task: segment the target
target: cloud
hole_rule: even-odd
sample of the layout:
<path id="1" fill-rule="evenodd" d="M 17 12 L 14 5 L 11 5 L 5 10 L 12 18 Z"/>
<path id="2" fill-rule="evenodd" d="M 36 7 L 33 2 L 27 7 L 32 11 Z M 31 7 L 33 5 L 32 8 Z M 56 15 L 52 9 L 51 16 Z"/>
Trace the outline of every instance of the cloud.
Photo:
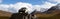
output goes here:
<path id="1" fill-rule="evenodd" d="M 57 4 L 49 3 L 51 2 L 46 2 L 42 5 L 40 6 L 44 8 L 49 8 L 56 5 Z"/>
<path id="2" fill-rule="evenodd" d="M 41 7 L 41 12 L 43 12 L 51 8 L 51 7 L 57 5 L 49 2 L 45 2 L 42 6 L 41 4 L 42 9 Z"/>
<path id="3" fill-rule="evenodd" d="M 0 4 L 0 10 L 8 10 L 9 6 L 9 5 L 4 4 Z"/>
<path id="4" fill-rule="evenodd" d="M 44 4 L 40 5 L 33 5 L 29 3 L 19 2 L 18 2 L 14 4 L 0 4 L 0 10 L 3 10 L 13 12 L 19 12 L 17 11 L 23 7 L 26 7 L 28 12 L 29 12 L 29 14 L 36 9 L 38 11 L 44 12 L 45 10 L 46 12 L 45 8 L 49 8 L 57 4 L 53 4 L 49 2 L 45 2 Z M 40 9 L 43 8 L 45 9 Z M 42 11 L 42 10 L 43 10 L 44 11 Z"/>
<path id="5" fill-rule="evenodd" d="M 26 7 L 29 13 L 33 10 L 33 8 L 32 4 L 20 2 L 17 3 L 13 5 L 16 11 L 17 9 L 17 12 L 20 8 L 25 7 Z"/>
<path id="6" fill-rule="evenodd" d="M 0 0 L 0 3 L 2 3 L 2 0 Z"/>
<path id="7" fill-rule="evenodd" d="M 17 12 L 20 8 L 25 7 L 26 7 L 29 13 L 33 11 L 34 10 L 32 4 L 20 2 L 19 2 L 15 4 L 0 4 L 0 10 L 3 10 L 13 12 Z"/>
<path id="8" fill-rule="evenodd" d="M 51 2 L 55 2 L 60 3 L 60 0 L 47 0 Z"/>

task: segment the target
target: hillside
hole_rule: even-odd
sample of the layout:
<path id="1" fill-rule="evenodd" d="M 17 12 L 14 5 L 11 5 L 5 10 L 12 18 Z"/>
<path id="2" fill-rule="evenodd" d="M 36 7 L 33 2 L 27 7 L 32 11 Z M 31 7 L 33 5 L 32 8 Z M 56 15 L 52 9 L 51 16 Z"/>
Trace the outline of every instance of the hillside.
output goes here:
<path id="1" fill-rule="evenodd" d="M 54 10 L 53 12 L 52 10 L 50 14 L 46 13 L 40 14 L 42 13 L 34 13 L 38 16 L 36 17 L 48 17 L 53 16 L 59 14 L 60 14 L 60 10 Z"/>
<path id="2" fill-rule="evenodd" d="M 57 3 L 57 5 L 52 7 L 46 11 L 44 12 L 36 12 L 35 15 L 36 15 L 38 19 L 60 19 L 60 5 L 59 7 L 60 3 L 59 5 Z"/>
<path id="3" fill-rule="evenodd" d="M 39 12 L 35 13 L 36 16 L 37 14 L 37 18 L 42 19 L 60 19 L 60 10 L 55 10 L 50 12 L 53 12 L 49 14 L 42 14 Z M 2 11 L 0 9 L 0 19 L 10 19 L 8 18 L 12 15 L 11 14 L 10 12 Z"/>
<path id="4" fill-rule="evenodd" d="M 49 14 L 37 14 L 39 13 L 36 14 L 37 18 L 42 19 L 60 19 L 60 10 L 55 10 L 53 11 Z"/>
<path id="5" fill-rule="evenodd" d="M 10 17 L 11 16 L 11 12 L 4 11 L 0 10 L 0 16 Z"/>
<path id="6" fill-rule="evenodd" d="M 60 4 L 55 5 L 57 6 L 52 6 L 51 8 L 44 12 L 41 13 L 43 14 L 36 14 L 38 18 L 39 17 L 48 17 L 55 16 L 59 14 L 60 14 L 60 5 L 59 7 Z"/>

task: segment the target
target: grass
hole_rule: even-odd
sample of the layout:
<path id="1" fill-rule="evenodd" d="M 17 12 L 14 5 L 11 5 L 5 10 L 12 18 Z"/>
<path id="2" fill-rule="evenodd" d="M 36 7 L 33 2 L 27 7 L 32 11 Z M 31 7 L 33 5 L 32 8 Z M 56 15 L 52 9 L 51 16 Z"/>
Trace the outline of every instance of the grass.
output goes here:
<path id="1" fill-rule="evenodd" d="M 9 19 L 9 17 L 1 16 L 0 15 L 0 19 Z"/>
<path id="2" fill-rule="evenodd" d="M 37 17 L 40 19 L 60 19 L 60 14 L 57 14 L 59 15 L 55 15 L 50 17 Z M 0 19 L 9 19 L 9 17 L 0 16 Z"/>
<path id="3" fill-rule="evenodd" d="M 55 10 L 54 12 L 53 10 L 51 14 L 41 14 L 43 15 L 39 14 L 39 16 L 37 13 L 38 18 L 41 19 L 60 19 L 60 10 Z"/>
<path id="4" fill-rule="evenodd" d="M 58 11 L 53 11 L 52 14 L 48 15 L 50 14 L 45 14 L 47 15 L 43 14 L 45 15 L 38 14 L 41 16 L 38 16 L 38 19 L 60 19 L 60 10 Z M 4 16 L 0 16 L 0 19 L 9 19 L 8 15 L 7 17 Z M 52 15 L 52 16 L 51 17 L 51 15 Z"/>
<path id="5" fill-rule="evenodd" d="M 39 17 L 39 19 L 60 19 L 60 15 L 53 15 L 55 16 L 47 17 Z"/>

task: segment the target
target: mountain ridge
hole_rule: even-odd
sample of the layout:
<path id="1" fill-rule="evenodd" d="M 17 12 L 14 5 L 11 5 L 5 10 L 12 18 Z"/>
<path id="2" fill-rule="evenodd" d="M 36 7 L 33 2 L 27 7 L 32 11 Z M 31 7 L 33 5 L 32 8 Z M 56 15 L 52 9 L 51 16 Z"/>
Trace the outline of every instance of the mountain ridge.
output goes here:
<path id="1" fill-rule="evenodd" d="M 0 10 L 0 16 L 5 16 L 9 17 L 13 14 L 11 12 L 5 11 Z"/>

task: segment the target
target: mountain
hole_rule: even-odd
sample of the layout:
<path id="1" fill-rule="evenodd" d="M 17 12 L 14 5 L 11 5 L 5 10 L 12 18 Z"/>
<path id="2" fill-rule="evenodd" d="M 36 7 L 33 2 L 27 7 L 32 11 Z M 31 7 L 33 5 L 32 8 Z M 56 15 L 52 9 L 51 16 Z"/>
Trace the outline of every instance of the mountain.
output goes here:
<path id="1" fill-rule="evenodd" d="M 44 12 L 41 13 L 47 13 L 48 14 L 52 13 L 52 11 L 56 10 L 60 10 L 60 4 L 55 5 L 57 6 L 52 6 L 51 8 Z"/>
<path id="2" fill-rule="evenodd" d="M 46 14 L 46 12 L 43 14 L 36 14 L 37 17 L 41 19 L 60 19 L 60 10 L 52 10 L 50 14 Z"/>
<path id="3" fill-rule="evenodd" d="M 59 9 L 60 9 L 60 3 L 55 6 Z"/>
<path id="4" fill-rule="evenodd" d="M 47 8 L 41 8 L 40 11 L 43 12 L 49 9 Z"/>
<path id="5" fill-rule="evenodd" d="M 57 4 L 56 6 L 52 6 L 51 8 L 44 12 L 37 11 L 33 11 L 36 13 L 33 14 L 35 14 L 37 18 L 42 19 L 60 19 L 60 7 L 59 9 L 60 5 L 59 7 L 60 3 L 59 5 Z"/>
<path id="6" fill-rule="evenodd" d="M 10 12 L 0 10 L 0 16 L 10 17 L 12 13 Z"/>

